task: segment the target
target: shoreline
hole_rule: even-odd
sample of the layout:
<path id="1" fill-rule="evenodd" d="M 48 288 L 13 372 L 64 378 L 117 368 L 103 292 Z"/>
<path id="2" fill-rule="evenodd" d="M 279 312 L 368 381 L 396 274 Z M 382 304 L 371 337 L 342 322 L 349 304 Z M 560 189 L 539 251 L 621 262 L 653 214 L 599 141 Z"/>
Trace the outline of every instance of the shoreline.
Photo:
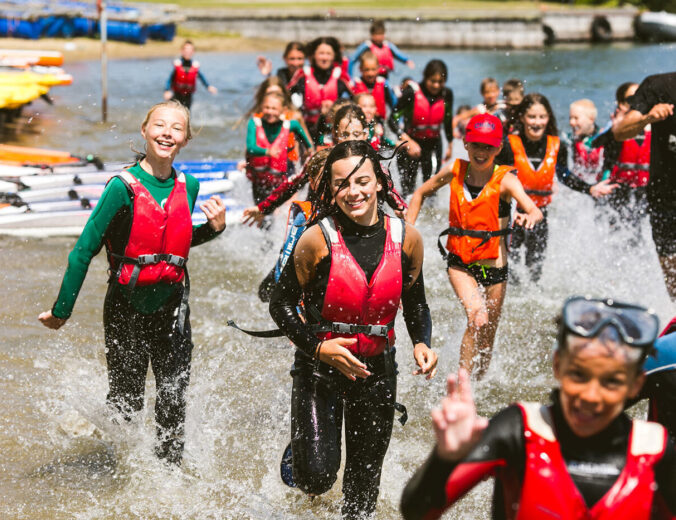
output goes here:
<path id="1" fill-rule="evenodd" d="M 196 32 L 180 31 L 172 42 L 155 41 L 151 40 L 142 45 L 124 42 L 112 41 L 107 41 L 107 55 L 109 60 L 115 60 L 135 58 L 153 58 L 174 57 L 180 55 L 180 46 L 185 39 L 190 39 L 195 45 L 198 53 L 227 52 L 262 52 L 283 50 L 285 42 L 281 40 L 243 37 L 238 35 L 203 35 Z M 0 38 L 0 48 L 11 49 L 44 50 L 58 51 L 64 54 L 64 65 L 81 61 L 90 61 L 100 59 L 101 46 L 99 40 L 84 37 L 71 39 L 49 38 L 34 40 L 15 38 Z"/>

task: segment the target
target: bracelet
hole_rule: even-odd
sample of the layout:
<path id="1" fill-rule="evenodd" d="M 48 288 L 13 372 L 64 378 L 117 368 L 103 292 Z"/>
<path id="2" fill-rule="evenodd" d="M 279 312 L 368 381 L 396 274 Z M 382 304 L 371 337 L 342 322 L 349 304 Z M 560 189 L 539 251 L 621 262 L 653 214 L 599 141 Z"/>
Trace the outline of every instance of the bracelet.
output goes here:
<path id="1" fill-rule="evenodd" d="M 316 349 L 313 356 L 315 360 L 319 360 L 319 358 L 321 347 L 323 343 L 324 342 L 320 342 L 316 348 Z"/>

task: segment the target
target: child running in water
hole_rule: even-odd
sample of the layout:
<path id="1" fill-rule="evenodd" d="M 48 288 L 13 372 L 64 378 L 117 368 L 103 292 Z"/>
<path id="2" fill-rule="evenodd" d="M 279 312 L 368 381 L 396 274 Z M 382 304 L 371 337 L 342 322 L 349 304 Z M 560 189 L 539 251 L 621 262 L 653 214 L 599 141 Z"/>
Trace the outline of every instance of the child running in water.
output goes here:
<path id="1" fill-rule="evenodd" d="M 531 230 L 542 218 L 542 213 L 526 194 L 512 166 L 497 166 L 494 161 L 502 146 L 503 132 L 500 120 L 489 113 L 472 117 L 467 125 L 464 141 L 469 157 L 469 162 L 458 158 L 453 165 L 447 165 L 413 193 L 406 220 L 414 225 L 424 200 L 450 183 L 449 226 L 438 238 L 448 235 L 445 249 L 439 244 L 442 254 L 446 260 L 449 280 L 467 315 L 467 325 L 460 348 L 460 367 L 480 378 L 485 374 L 491 360 L 493 344 L 506 291 L 508 268 L 506 243 L 509 227 L 511 199 L 515 199 L 522 209 L 515 219 L 515 224 Z"/>
<path id="2" fill-rule="evenodd" d="M 571 130 L 566 139 L 570 154 L 570 162 L 572 173 L 589 184 L 594 184 L 603 178 L 604 156 L 604 148 L 593 145 L 594 140 L 600 132 L 596 123 L 597 113 L 596 107 L 590 99 L 580 99 L 570 104 L 569 121 Z"/>
<path id="3" fill-rule="evenodd" d="M 363 53 L 369 51 L 373 53 L 379 62 L 379 69 L 378 74 L 387 78 L 394 68 L 394 59 L 406 64 L 411 69 L 415 68 L 415 63 L 399 50 L 398 47 L 386 39 L 385 23 L 381 20 L 374 20 L 371 25 L 370 30 L 370 39 L 360 44 L 355 51 L 349 63 L 349 74 L 353 75 L 354 66 L 360 59 Z"/>
<path id="4" fill-rule="evenodd" d="M 377 112 L 376 102 L 373 95 L 369 93 L 362 93 L 354 96 L 354 102 L 361 108 L 364 113 L 368 127 L 368 135 L 367 139 L 377 152 L 384 146 L 392 148 L 397 145 L 385 135 L 385 131 L 383 123 Z"/>
<path id="5" fill-rule="evenodd" d="M 378 116 L 383 120 L 387 117 L 387 107 L 393 108 L 397 101 L 395 94 L 385 77 L 379 75 L 378 70 L 378 60 L 371 51 L 367 51 L 361 55 L 360 62 L 360 67 L 361 77 L 353 79 L 353 94 L 370 93 L 374 98 Z"/>
<path id="6" fill-rule="evenodd" d="M 218 91 L 216 87 L 209 84 L 201 71 L 199 61 L 193 60 L 194 50 L 194 45 L 190 40 L 186 40 L 182 46 L 180 59 L 175 60 L 173 64 L 174 67 L 167 82 L 164 94 L 164 100 L 175 99 L 188 108 L 191 108 L 193 94 L 196 89 L 197 80 L 198 78 L 211 94 L 217 94 Z"/>
<path id="7" fill-rule="evenodd" d="M 303 43 L 296 41 L 292 41 L 287 44 L 283 56 L 284 61 L 286 66 L 277 69 L 276 76 L 285 88 L 298 69 L 303 67 L 305 60 L 305 48 Z M 266 77 L 270 76 L 272 72 L 272 62 L 263 56 L 257 57 L 257 65 L 261 73 Z"/>

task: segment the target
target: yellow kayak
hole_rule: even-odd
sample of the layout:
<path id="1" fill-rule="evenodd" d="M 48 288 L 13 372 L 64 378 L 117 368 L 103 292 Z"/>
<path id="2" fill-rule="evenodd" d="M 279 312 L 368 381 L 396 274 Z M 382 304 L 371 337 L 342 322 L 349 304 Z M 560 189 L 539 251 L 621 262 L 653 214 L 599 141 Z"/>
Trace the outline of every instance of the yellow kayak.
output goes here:
<path id="1" fill-rule="evenodd" d="M 31 102 L 48 92 L 52 86 L 64 85 L 68 85 L 72 83 L 72 76 L 65 74 L 38 74 L 30 71 L 20 72 L 0 72 L 0 109 L 14 109 Z"/>

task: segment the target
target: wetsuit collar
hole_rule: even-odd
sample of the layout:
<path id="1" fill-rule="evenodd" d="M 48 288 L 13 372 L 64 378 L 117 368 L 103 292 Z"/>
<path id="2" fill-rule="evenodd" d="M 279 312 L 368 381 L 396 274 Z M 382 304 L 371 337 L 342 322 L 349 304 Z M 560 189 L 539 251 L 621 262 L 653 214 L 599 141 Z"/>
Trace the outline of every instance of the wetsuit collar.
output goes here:
<path id="1" fill-rule="evenodd" d="M 341 212 L 337 216 L 337 220 L 341 227 L 341 232 L 344 234 L 356 236 L 363 238 L 369 238 L 374 236 L 384 228 L 384 217 L 382 212 L 378 211 L 378 220 L 375 224 L 368 226 L 361 225 L 355 222 Z"/>

